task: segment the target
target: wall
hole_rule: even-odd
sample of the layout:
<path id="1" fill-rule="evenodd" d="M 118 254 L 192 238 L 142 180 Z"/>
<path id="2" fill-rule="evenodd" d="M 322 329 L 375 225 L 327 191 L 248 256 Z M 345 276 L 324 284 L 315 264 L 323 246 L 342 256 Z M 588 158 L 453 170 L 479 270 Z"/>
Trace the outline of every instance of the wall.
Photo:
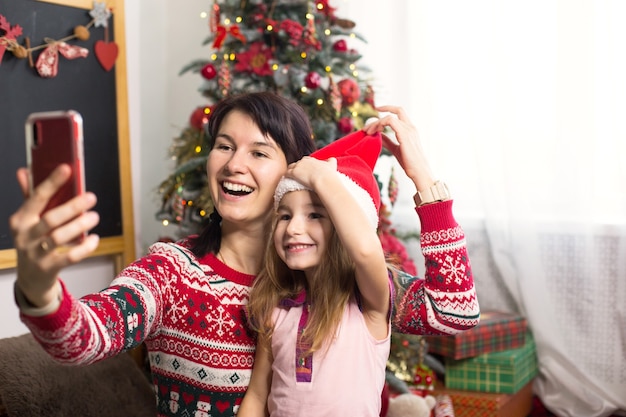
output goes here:
<path id="1" fill-rule="evenodd" d="M 161 236 L 171 234 L 171 230 L 161 227 L 155 216 L 160 204 L 157 188 L 174 166 L 168 159 L 168 151 L 173 138 L 177 136 L 186 124 L 193 109 L 203 104 L 203 99 L 198 91 L 202 77 L 191 73 L 179 76 L 181 68 L 193 60 L 203 56 L 202 42 L 208 34 L 207 20 L 200 17 L 200 13 L 207 10 L 210 2 L 206 0 L 186 0 L 182 2 L 174 2 L 166 0 L 149 1 L 150 14 L 144 13 L 140 16 L 141 21 L 140 40 L 141 47 L 138 52 L 140 57 L 140 83 L 141 113 L 138 117 L 141 129 L 141 151 L 134 160 L 140 164 L 140 189 L 137 194 L 140 201 L 139 211 L 137 216 L 141 231 L 138 235 L 138 241 L 142 251 Z M 148 7 L 148 1 L 141 1 L 144 8 Z"/>

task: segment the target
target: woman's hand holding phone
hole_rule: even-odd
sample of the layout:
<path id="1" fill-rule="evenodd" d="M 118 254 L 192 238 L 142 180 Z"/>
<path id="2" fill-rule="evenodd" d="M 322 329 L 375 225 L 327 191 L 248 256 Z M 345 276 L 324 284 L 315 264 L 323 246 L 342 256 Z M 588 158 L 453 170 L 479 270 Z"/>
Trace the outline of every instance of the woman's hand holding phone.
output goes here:
<path id="1" fill-rule="evenodd" d="M 96 204 L 96 196 L 89 192 L 79 192 L 58 201 L 59 191 L 69 183 L 75 182 L 76 173 L 72 165 L 62 161 L 51 169 L 50 174 L 38 179 L 37 185 L 33 184 L 33 170 L 21 167 L 17 172 L 17 179 L 26 200 L 9 219 L 11 229 L 17 254 L 17 288 L 34 307 L 46 306 L 59 295 L 57 275 L 61 269 L 84 259 L 97 249 L 99 241 L 98 235 L 87 235 L 87 232 L 97 225 L 99 218 L 98 214 L 92 210 Z"/>
<path id="2" fill-rule="evenodd" d="M 41 214 L 51 198 L 70 177 L 71 171 L 67 165 L 61 165 L 30 194 L 29 188 L 28 171 L 25 167 L 17 171 L 18 182 L 26 198 L 24 202 L 9 220 L 17 256 L 17 287 L 34 306 L 43 307 L 58 296 L 57 277 L 60 270 L 65 267 L 76 263 L 86 258 L 98 248 L 99 236 L 90 233 L 81 243 L 75 244 L 76 239 L 97 225 L 99 218 L 98 214 L 90 210 L 96 205 L 96 196 L 90 192 L 77 196 L 68 202 Z"/>

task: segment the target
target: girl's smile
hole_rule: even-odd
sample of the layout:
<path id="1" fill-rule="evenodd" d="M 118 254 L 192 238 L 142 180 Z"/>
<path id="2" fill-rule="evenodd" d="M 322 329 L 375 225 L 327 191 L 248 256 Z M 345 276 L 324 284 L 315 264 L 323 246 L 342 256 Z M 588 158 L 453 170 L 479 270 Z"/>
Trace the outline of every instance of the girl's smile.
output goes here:
<path id="1" fill-rule="evenodd" d="M 305 190 L 288 192 L 282 199 L 277 211 L 277 220 L 274 236 L 274 243 L 278 254 L 290 269 L 308 272 L 314 271 L 323 260 L 334 229 L 328 214 L 315 193 Z"/>

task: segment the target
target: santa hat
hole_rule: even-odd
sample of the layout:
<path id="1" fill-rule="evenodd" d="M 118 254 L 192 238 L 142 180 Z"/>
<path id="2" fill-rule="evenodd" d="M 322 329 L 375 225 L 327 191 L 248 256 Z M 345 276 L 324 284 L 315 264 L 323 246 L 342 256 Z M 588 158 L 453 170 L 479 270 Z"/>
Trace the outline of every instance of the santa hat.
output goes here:
<path id="1" fill-rule="evenodd" d="M 326 160 L 332 157 L 337 159 L 337 170 L 341 175 L 342 182 L 364 210 L 372 226 L 377 229 L 379 219 L 378 214 L 380 203 L 380 193 L 378 184 L 373 172 L 375 166 L 382 148 L 381 134 L 367 135 L 364 131 L 360 130 L 335 141 L 311 154 L 311 157 L 321 160 Z M 311 190 L 293 179 L 283 177 L 279 183 L 275 192 L 274 199 L 276 208 L 286 193 L 294 191 Z"/>

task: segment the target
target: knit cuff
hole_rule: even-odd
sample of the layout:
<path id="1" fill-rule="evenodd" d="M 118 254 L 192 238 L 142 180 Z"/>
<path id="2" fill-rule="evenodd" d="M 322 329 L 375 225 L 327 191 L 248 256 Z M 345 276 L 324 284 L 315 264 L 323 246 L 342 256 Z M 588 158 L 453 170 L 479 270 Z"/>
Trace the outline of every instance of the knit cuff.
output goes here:
<path id="1" fill-rule="evenodd" d="M 33 317 L 42 317 L 56 312 L 60 306 L 63 295 L 63 288 L 58 280 L 56 284 L 57 292 L 57 296 L 48 304 L 42 307 L 36 307 L 31 304 L 17 285 L 17 282 L 14 283 L 14 296 L 15 302 L 22 314 Z"/>
<path id="2" fill-rule="evenodd" d="M 437 202 L 420 206 L 415 208 L 420 220 L 422 233 L 438 230 L 444 230 L 458 226 L 453 214 L 452 209 L 453 200 L 444 200 L 446 201 Z"/>

